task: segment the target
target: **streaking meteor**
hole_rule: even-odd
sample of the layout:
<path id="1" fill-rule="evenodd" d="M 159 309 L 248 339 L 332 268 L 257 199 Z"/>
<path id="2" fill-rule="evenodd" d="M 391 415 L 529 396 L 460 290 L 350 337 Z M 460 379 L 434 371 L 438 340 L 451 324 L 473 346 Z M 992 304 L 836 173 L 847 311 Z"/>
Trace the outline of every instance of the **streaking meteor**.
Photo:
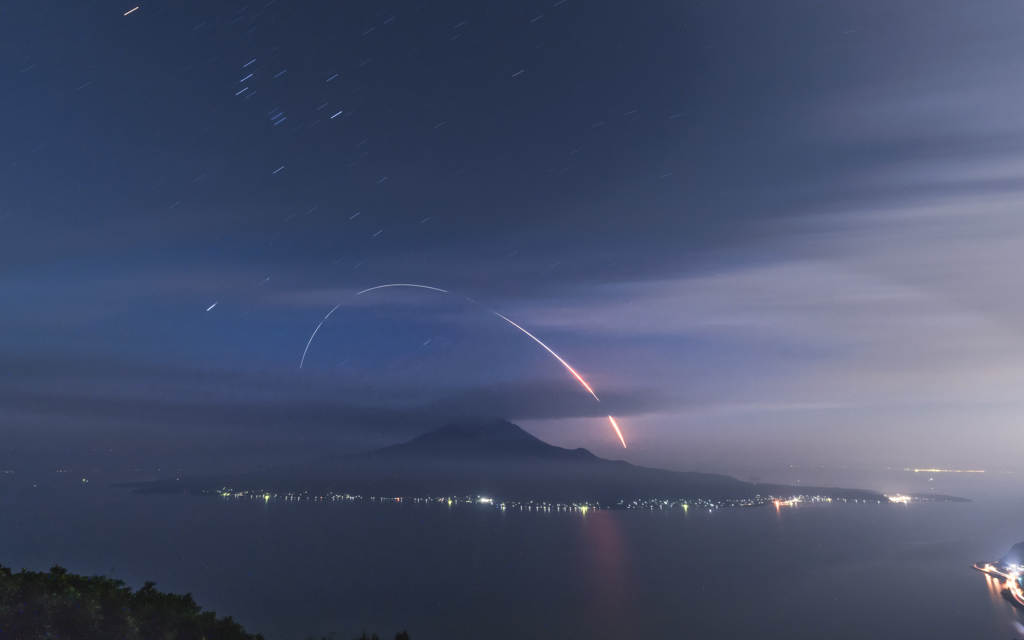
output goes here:
<path id="1" fill-rule="evenodd" d="M 535 336 L 521 326 L 505 316 L 471 299 L 465 298 L 464 299 L 475 304 L 499 317 L 518 329 L 540 345 L 563 365 L 594 398 L 600 403 L 600 400 L 594 391 L 581 375 L 554 351 Z M 452 295 L 449 291 L 440 288 L 423 285 L 403 283 L 374 286 L 354 294 L 356 296 L 379 289 L 395 287 L 405 287 L 426 289 Z M 300 369 L 302 368 L 306 355 L 311 344 L 318 331 L 327 320 L 343 303 L 339 303 L 327 313 L 315 329 L 307 343 L 300 361 Z M 627 448 L 622 432 L 612 416 L 608 415 L 609 420 L 623 447 Z"/>

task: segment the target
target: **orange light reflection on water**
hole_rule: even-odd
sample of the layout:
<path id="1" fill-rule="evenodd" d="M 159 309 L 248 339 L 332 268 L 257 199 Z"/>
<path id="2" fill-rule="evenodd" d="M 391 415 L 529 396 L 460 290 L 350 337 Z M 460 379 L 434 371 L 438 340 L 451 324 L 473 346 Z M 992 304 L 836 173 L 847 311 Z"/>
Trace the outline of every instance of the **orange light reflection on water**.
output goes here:
<path id="1" fill-rule="evenodd" d="M 607 632 L 609 637 L 629 637 L 631 630 L 631 613 L 634 608 L 632 601 L 633 589 L 629 554 L 622 529 L 622 513 L 608 510 L 594 510 L 581 523 L 590 590 L 592 614 L 601 619 L 601 625 Z"/>

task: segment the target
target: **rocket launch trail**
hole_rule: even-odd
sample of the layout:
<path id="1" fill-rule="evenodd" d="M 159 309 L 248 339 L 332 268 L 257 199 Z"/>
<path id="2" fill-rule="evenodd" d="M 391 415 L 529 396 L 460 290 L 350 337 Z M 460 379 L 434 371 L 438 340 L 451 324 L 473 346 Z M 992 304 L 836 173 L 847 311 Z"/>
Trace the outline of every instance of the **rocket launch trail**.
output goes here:
<path id="1" fill-rule="evenodd" d="M 583 386 L 596 400 L 600 401 L 593 390 L 583 378 L 564 360 L 556 353 L 536 337 L 519 325 L 508 318 L 497 312 L 491 310 L 491 312 L 508 322 L 538 343 L 561 363 Z"/>
<path id="2" fill-rule="evenodd" d="M 600 403 L 600 400 L 592 388 L 577 371 L 554 351 L 534 335 L 518 324 L 507 317 L 469 298 L 464 299 L 477 305 L 504 320 L 529 337 L 542 347 L 563 365 L 592 396 Z M 353 295 L 358 296 L 375 290 L 394 287 L 406 287 L 426 289 L 452 295 L 449 291 L 435 287 L 423 285 L 402 283 L 375 286 L 359 292 Z M 344 303 L 340 303 L 329 311 L 317 326 L 307 343 L 300 362 L 300 369 L 302 368 L 306 355 L 311 344 L 318 331 L 327 320 Z M 623 447 L 627 447 L 622 433 L 614 418 L 610 414 L 608 418 Z"/>
<path id="3" fill-rule="evenodd" d="M 521 331 L 539 344 L 560 362 L 582 385 L 599 403 L 599 398 L 590 386 L 577 371 L 576 371 L 564 360 L 556 353 L 539 339 L 524 328 L 498 312 L 488 309 L 488 310 L 509 323 Z M 627 448 L 623 435 L 615 419 L 611 415 L 607 415 L 610 423 L 624 448 Z"/>
<path id="4" fill-rule="evenodd" d="M 608 417 L 611 424 L 619 438 L 624 448 L 627 448 L 624 439 L 623 435 L 617 424 L 616 420 L 610 415 Z"/>
<path id="5" fill-rule="evenodd" d="M 316 334 L 324 323 L 330 316 L 335 311 L 343 304 L 339 303 L 327 313 L 318 325 L 311 336 L 304 350 L 300 363 L 300 370 L 302 367 L 308 350 Z"/>
<path id="6" fill-rule="evenodd" d="M 389 284 L 368 288 L 353 295 L 357 296 L 378 289 L 393 287 L 405 287 L 422 288 L 449 294 L 451 293 L 442 289 L 423 285 L 411 284 Z M 339 303 L 326 314 L 312 334 L 304 350 L 300 363 L 300 370 L 303 366 L 305 357 L 312 342 L 315 336 L 323 324 L 343 303 Z"/>
<path id="7" fill-rule="evenodd" d="M 374 290 L 392 287 L 407 287 L 427 289 L 444 293 L 450 294 L 450 292 L 439 288 L 415 284 L 387 284 L 369 288 L 354 294 L 358 296 Z"/>

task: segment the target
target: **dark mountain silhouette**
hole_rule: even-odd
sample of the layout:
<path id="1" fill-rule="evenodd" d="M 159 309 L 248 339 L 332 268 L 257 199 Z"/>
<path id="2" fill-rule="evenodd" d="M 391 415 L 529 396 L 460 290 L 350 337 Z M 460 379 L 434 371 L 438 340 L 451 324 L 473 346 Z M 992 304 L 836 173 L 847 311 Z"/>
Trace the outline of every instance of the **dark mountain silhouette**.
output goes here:
<path id="1" fill-rule="evenodd" d="M 346 457 L 351 460 L 400 461 L 436 460 L 495 461 L 517 461 L 610 462 L 599 458 L 584 448 L 567 449 L 551 445 L 530 434 L 517 425 L 504 420 L 496 420 L 488 422 L 462 423 L 449 424 L 407 442 Z"/>
<path id="2" fill-rule="evenodd" d="M 602 504 L 608 506 L 647 500 L 682 500 L 739 501 L 757 498 L 811 495 L 851 500 L 888 501 L 882 494 L 860 490 L 753 484 L 722 475 L 654 469 L 601 458 L 582 448 L 566 449 L 546 443 L 506 420 L 453 423 L 404 443 L 357 454 L 320 459 L 308 463 L 279 465 L 253 474 L 164 480 L 128 485 L 138 491 L 211 493 L 224 490 L 315 495 L 340 494 L 385 497 L 485 496 L 502 501 Z"/>

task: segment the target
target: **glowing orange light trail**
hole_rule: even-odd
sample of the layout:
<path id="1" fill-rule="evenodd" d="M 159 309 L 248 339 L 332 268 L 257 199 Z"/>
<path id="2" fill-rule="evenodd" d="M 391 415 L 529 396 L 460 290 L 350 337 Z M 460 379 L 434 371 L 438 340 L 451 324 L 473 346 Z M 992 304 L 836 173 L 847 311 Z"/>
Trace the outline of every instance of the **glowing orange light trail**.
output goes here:
<path id="1" fill-rule="evenodd" d="M 472 302 L 501 318 L 521 331 L 540 345 L 560 362 L 599 403 L 600 400 L 594 391 L 581 375 L 554 351 L 539 339 L 524 328 L 505 316 L 473 300 L 465 298 L 468 302 Z M 378 289 L 393 287 L 407 287 L 427 289 L 451 295 L 451 292 L 439 288 L 415 284 L 400 283 L 402 284 L 387 284 L 374 287 L 358 292 L 356 296 Z M 308 341 L 300 362 L 300 369 L 302 368 L 306 354 L 316 334 L 324 323 L 342 304 L 339 304 L 330 310 L 316 328 Z M 627 448 L 623 435 L 614 418 L 609 414 L 609 420 L 612 426 L 624 448 Z"/>
<path id="2" fill-rule="evenodd" d="M 608 417 L 610 421 L 624 448 L 627 448 L 624 439 L 623 435 L 616 422 L 614 418 L 610 414 Z"/>
<path id="3" fill-rule="evenodd" d="M 574 377 L 587 389 L 596 400 L 600 401 L 596 394 L 583 378 L 566 362 L 551 349 L 541 341 L 522 327 L 503 315 L 499 313 L 492 311 L 492 313 L 505 320 L 524 333 L 538 343 L 552 355 L 571 372 Z"/>

